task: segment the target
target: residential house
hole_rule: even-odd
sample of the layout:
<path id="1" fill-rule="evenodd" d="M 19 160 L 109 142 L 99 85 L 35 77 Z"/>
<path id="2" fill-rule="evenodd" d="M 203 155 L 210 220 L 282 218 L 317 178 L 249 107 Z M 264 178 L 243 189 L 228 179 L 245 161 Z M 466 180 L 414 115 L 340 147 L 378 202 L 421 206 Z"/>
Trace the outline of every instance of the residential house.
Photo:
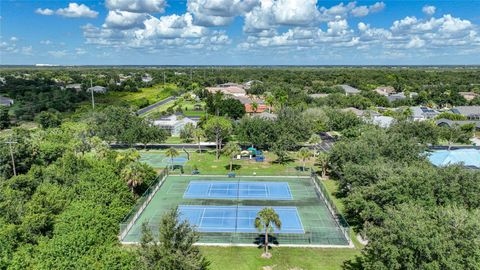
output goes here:
<path id="1" fill-rule="evenodd" d="M 10 106 L 14 104 L 14 100 L 7 97 L 0 96 L 0 106 Z"/>
<path id="2" fill-rule="evenodd" d="M 479 120 L 480 118 L 480 106 L 458 106 L 451 109 L 452 114 L 453 113 L 463 115 L 467 117 L 467 119 L 472 120 Z"/>
<path id="3" fill-rule="evenodd" d="M 379 95 L 388 96 L 389 96 L 396 93 L 396 90 L 391 86 L 380 86 L 373 90 L 375 92 L 379 94 Z"/>
<path id="4" fill-rule="evenodd" d="M 436 121 L 436 125 L 441 126 L 449 126 L 447 127 L 462 126 L 468 124 L 474 124 L 476 129 L 476 130 L 480 130 L 480 120 L 451 120 L 442 118 Z"/>
<path id="5" fill-rule="evenodd" d="M 320 93 L 316 94 L 309 94 L 309 97 L 314 98 L 324 98 L 329 96 L 329 94 L 323 93 Z"/>
<path id="6" fill-rule="evenodd" d="M 232 98 L 239 100 L 245 107 L 245 111 L 250 114 L 257 113 L 261 113 L 267 111 L 268 111 L 272 108 L 270 106 L 266 105 L 264 100 L 258 97 L 254 96 L 250 97 L 246 96 L 235 96 Z M 253 104 L 255 103 L 257 104 L 257 108 L 255 110 Z"/>
<path id="7" fill-rule="evenodd" d="M 205 88 L 211 93 L 215 93 L 220 92 L 224 94 L 224 95 L 228 95 L 238 97 L 244 96 L 246 95 L 246 91 L 241 87 L 235 86 L 224 86 L 227 84 L 225 84 L 214 87 L 209 87 Z"/>
<path id="8" fill-rule="evenodd" d="M 251 80 L 243 84 L 243 88 L 246 89 L 252 88 L 250 87 L 254 84 L 261 84 L 264 82 L 257 80 Z"/>
<path id="9" fill-rule="evenodd" d="M 95 87 L 91 87 L 86 90 L 89 92 L 93 91 L 95 93 L 105 93 L 107 92 L 107 88 L 102 86 L 93 86 Z"/>
<path id="10" fill-rule="evenodd" d="M 432 119 L 436 117 L 439 113 L 439 112 L 433 109 L 427 107 L 421 106 L 416 106 L 410 108 L 412 112 L 412 120 L 417 121 L 423 121 L 428 119 Z"/>
<path id="11" fill-rule="evenodd" d="M 197 122 L 197 121 L 194 120 L 187 117 L 181 117 L 176 115 L 172 115 L 170 116 L 161 118 L 153 121 L 153 125 L 157 126 L 168 131 L 173 136 L 179 136 L 181 131 L 185 126 L 186 124 L 191 123 L 196 126 Z"/>
<path id="12" fill-rule="evenodd" d="M 341 109 L 342 112 L 350 112 L 354 113 L 357 117 L 361 117 L 364 116 L 365 112 L 365 111 L 352 107 L 348 107 L 348 108 Z"/>
<path id="13" fill-rule="evenodd" d="M 253 114 L 252 117 L 254 117 L 270 120 L 275 120 L 277 119 L 277 115 L 272 113 L 266 112 L 265 111 L 257 114 Z"/>
<path id="14" fill-rule="evenodd" d="M 75 84 L 67 84 L 65 87 L 65 89 L 72 89 L 78 92 L 79 90 L 80 92 L 82 88 L 81 84 L 77 83 Z"/>
<path id="15" fill-rule="evenodd" d="M 151 82 L 153 79 L 149 74 L 145 74 L 142 78 L 142 82 L 147 83 Z"/>
<path id="16" fill-rule="evenodd" d="M 477 97 L 478 95 L 477 93 L 473 92 L 459 92 L 459 96 L 460 95 L 465 99 L 468 101 L 470 101 Z"/>
<path id="17" fill-rule="evenodd" d="M 378 126 L 382 128 L 387 128 L 391 126 L 391 125 L 395 123 L 395 119 L 393 117 L 387 116 L 378 115 L 376 116 L 371 117 L 371 123 Z"/>
<path id="18" fill-rule="evenodd" d="M 352 87 L 348 85 L 337 85 L 342 88 L 345 93 L 345 95 L 356 95 L 361 93 L 361 91 L 356 88 Z"/>

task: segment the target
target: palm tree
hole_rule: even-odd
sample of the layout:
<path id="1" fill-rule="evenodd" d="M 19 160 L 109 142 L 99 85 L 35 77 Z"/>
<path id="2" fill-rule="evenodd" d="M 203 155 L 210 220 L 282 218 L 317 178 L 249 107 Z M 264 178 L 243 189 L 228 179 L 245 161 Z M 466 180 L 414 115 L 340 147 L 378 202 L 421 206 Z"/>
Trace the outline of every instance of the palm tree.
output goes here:
<path id="1" fill-rule="evenodd" d="M 139 162 L 130 162 L 121 172 L 121 177 L 126 181 L 128 186 L 133 194 L 135 195 L 135 188 L 143 183 L 144 175 L 144 171 Z"/>
<path id="2" fill-rule="evenodd" d="M 193 136 L 194 136 L 198 144 L 198 148 L 200 154 L 201 152 L 201 140 L 205 135 L 205 134 L 204 130 L 199 127 L 197 127 L 193 132 Z"/>
<path id="3" fill-rule="evenodd" d="M 324 152 L 320 153 L 319 154 L 317 160 L 320 165 L 322 173 L 321 175 L 323 179 L 324 177 L 325 179 L 326 175 L 328 166 L 328 158 L 329 160 L 328 154 L 327 154 Z"/>
<path id="4" fill-rule="evenodd" d="M 170 148 L 166 150 L 165 155 L 170 158 L 171 158 L 171 165 L 173 165 L 173 159 L 179 155 L 179 153 L 175 148 L 171 147 Z"/>
<path id="5" fill-rule="evenodd" d="M 232 171 L 233 163 L 234 154 L 235 155 L 241 150 L 240 146 L 237 143 L 233 142 L 229 142 L 224 146 L 223 151 L 223 153 L 230 158 L 230 172 Z"/>
<path id="6" fill-rule="evenodd" d="M 313 145 L 315 149 L 314 154 L 314 158 L 319 151 L 317 150 L 322 142 L 322 141 L 321 137 L 317 134 L 313 134 L 308 141 L 308 143 Z"/>
<path id="7" fill-rule="evenodd" d="M 308 148 L 304 147 L 302 147 L 297 154 L 298 154 L 299 159 L 302 161 L 303 165 L 303 171 L 305 171 L 305 167 L 306 159 L 310 158 L 311 154 L 310 150 Z"/>
<path id="8" fill-rule="evenodd" d="M 278 215 L 272 207 L 266 207 L 259 211 L 255 220 L 255 227 L 260 231 L 265 231 L 264 252 L 262 256 L 269 258 L 272 255 L 268 251 L 269 240 L 268 237 L 269 232 L 273 232 L 273 226 L 280 230 L 281 228 L 281 221 Z"/>
<path id="9" fill-rule="evenodd" d="M 269 113 L 271 113 L 271 109 L 275 102 L 275 98 L 270 92 L 266 92 L 265 95 L 265 103 L 268 105 Z"/>

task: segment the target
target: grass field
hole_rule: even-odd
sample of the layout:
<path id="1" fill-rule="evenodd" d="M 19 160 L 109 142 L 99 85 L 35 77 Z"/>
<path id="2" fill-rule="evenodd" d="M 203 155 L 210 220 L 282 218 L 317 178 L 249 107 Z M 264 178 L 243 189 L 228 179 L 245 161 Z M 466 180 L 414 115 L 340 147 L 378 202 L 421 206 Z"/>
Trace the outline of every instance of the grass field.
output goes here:
<path id="1" fill-rule="evenodd" d="M 260 257 L 262 250 L 258 248 L 246 247 L 200 247 L 203 253 L 211 263 L 210 269 L 215 270 L 240 270 L 265 269 L 266 266 L 270 266 L 272 270 L 308 269 L 319 270 L 333 270 L 340 269 L 344 261 L 354 258 L 354 256 L 359 254 L 359 249 L 331 249 L 309 248 L 282 248 L 282 247 L 270 249 L 273 256 L 271 259 L 264 259 Z"/>
<path id="2" fill-rule="evenodd" d="M 183 99 L 184 98 L 178 98 L 177 100 L 166 103 L 154 109 L 143 115 L 144 116 L 154 116 L 159 114 L 162 112 L 167 111 L 168 108 L 172 107 L 175 112 L 178 107 L 182 108 L 183 114 L 183 115 L 188 117 L 195 116 L 201 117 L 202 116 L 206 113 L 202 110 L 195 110 L 194 108 L 196 104 L 200 104 L 203 108 L 206 104 L 203 102 L 188 101 Z"/>
<path id="3" fill-rule="evenodd" d="M 276 158 L 276 155 L 270 152 L 263 152 L 266 158 L 265 162 L 257 162 L 254 160 L 233 160 L 233 168 L 236 174 L 241 175 L 253 175 L 254 173 L 257 175 L 309 175 L 308 171 L 303 172 L 301 169 L 302 165 L 301 161 L 294 159 L 294 156 L 292 152 L 292 160 L 285 164 L 280 164 L 275 162 Z M 222 155 L 217 161 L 214 151 L 200 153 L 194 152 L 190 152 L 190 160 L 185 165 L 185 172 L 188 173 L 196 166 L 201 174 L 227 174 L 229 171 L 229 158 Z M 315 160 L 312 158 L 306 162 L 306 168 L 310 167 L 314 165 Z M 162 153 L 161 151 L 153 151 L 151 150 L 146 153 L 153 153 L 157 152 Z M 169 141 L 174 144 L 176 141 L 174 137 Z M 160 170 L 160 167 L 155 168 Z"/>
<path id="4" fill-rule="evenodd" d="M 151 87 L 146 88 L 142 88 L 137 92 L 108 92 L 105 94 L 99 94 L 95 96 L 95 100 L 98 104 L 119 105 L 126 102 L 127 103 L 141 107 L 145 107 L 145 103 L 152 104 L 156 102 L 160 101 L 172 95 L 172 92 L 176 90 L 178 86 L 171 84 L 165 85 L 155 85 Z"/>

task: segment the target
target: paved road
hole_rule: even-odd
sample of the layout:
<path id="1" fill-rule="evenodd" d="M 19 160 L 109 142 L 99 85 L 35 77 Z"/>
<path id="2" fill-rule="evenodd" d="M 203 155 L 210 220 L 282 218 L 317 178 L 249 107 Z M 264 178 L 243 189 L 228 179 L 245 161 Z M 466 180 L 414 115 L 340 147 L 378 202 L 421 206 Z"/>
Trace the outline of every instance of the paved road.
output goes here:
<path id="1" fill-rule="evenodd" d="M 174 96 L 172 96 L 165 99 L 153 104 L 139 110 L 137 112 L 138 115 L 144 114 L 158 107 L 176 99 L 176 97 Z"/>

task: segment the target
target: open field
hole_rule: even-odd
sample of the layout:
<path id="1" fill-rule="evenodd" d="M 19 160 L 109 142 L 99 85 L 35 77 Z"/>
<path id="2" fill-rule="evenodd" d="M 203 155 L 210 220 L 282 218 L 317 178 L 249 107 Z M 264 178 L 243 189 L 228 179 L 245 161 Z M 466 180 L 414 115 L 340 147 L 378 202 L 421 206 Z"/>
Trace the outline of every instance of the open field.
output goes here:
<path id="1" fill-rule="evenodd" d="M 292 160 L 285 164 L 280 164 L 275 162 L 276 158 L 276 154 L 269 152 L 263 152 L 266 159 L 264 162 L 256 162 L 254 159 L 250 160 L 246 159 L 236 160 L 233 161 L 233 170 L 238 175 L 309 175 L 310 171 L 302 171 L 302 162 L 294 159 L 294 155 L 292 153 Z M 190 152 L 190 160 L 185 164 L 184 169 L 185 173 L 190 173 L 194 166 L 197 167 L 201 174 L 227 174 L 229 171 L 229 158 L 222 155 L 217 161 L 214 150 L 202 153 Z M 305 163 L 307 168 L 314 166 L 315 160 L 312 158 Z M 162 153 L 162 151 L 150 150 L 148 151 L 141 151 L 141 152 L 150 154 L 155 152 Z M 164 167 L 152 165 L 157 169 L 161 169 Z M 173 137 L 170 142 L 175 142 Z"/>
<path id="2" fill-rule="evenodd" d="M 245 247 L 200 247 L 203 253 L 211 263 L 210 269 L 215 270 L 223 270 L 227 269 L 236 270 L 262 270 L 263 268 L 270 265 L 272 270 L 288 270 L 292 269 L 317 270 L 335 270 L 340 269 L 344 261 L 351 259 L 360 253 L 359 249 L 331 249 L 309 248 L 288 248 L 284 247 L 272 248 L 270 252 L 274 256 L 270 259 L 262 259 L 260 256 L 262 252 L 261 248 Z"/>
<path id="3" fill-rule="evenodd" d="M 96 103 L 102 104 L 115 105 L 119 105 L 123 103 L 127 103 L 140 107 L 144 107 L 164 99 L 172 95 L 173 91 L 177 90 L 177 86 L 168 84 L 167 86 L 161 85 L 157 85 L 150 87 L 146 88 L 142 88 L 137 92 L 108 92 L 105 94 L 96 94 L 95 99 Z"/>

